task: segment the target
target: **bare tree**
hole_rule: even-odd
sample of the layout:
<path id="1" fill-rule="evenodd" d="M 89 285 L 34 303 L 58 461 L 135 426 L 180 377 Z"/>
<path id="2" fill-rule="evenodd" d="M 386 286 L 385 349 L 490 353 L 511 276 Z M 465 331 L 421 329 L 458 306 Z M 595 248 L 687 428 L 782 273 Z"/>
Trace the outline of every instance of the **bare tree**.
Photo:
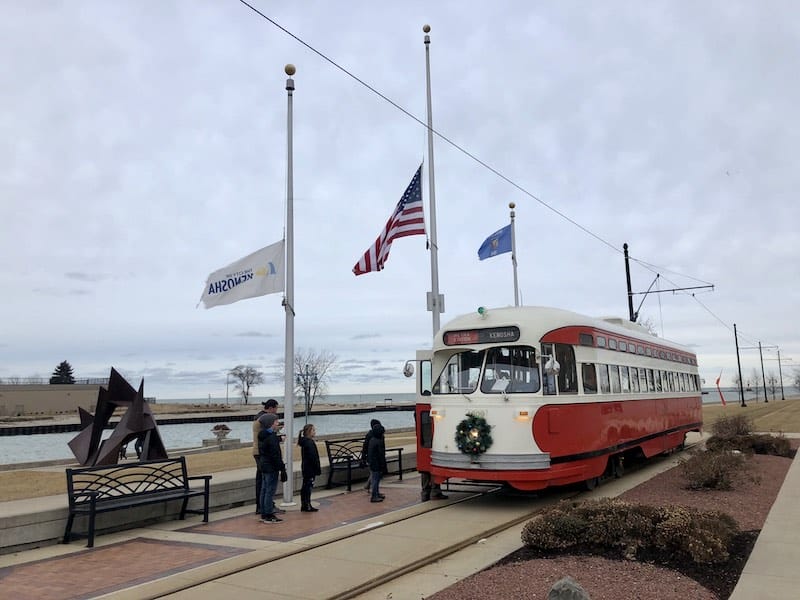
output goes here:
<path id="1" fill-rule="evenodd" d="M 250 396 L 250 388 L 255 385 L 262 384 L 264 380 L 263 373 L 252 366 L 239 365 L 228 371 L 231 376 L 238 380 L 234 385 L 235 389 L 239 390 L 243 398 L 244 404 L 248 404 L 248 400 Z"/>
<path id="2" fill-rule="evenodd" d="M 326 350 L 317 351 L 313 349 L 299 349 L 294 358 L 295 393 L 299 398 L 303 398 L 306 406 L 306 410 L 310 412 L 317 397 L 324 397 L 327 392 L 327 384 L 335 368 L 337 356 Z"/>
<path id="3" fill-rule="evenodd" d="M 755 394 L 755 400 L 758 401 L 760 397 L 761 389 L 761 372 L 757 369 L 753 367 L 749 381 L 752 387 L 752 390 Z"/>
<path id="4" fill-rule="evenodd" d="M 645 328 L 650 334 L 656 337 L 659 335 L 655 320 L 651 317 L 646 317 L 646 318 L 638 320 L 638 324 Z"/>

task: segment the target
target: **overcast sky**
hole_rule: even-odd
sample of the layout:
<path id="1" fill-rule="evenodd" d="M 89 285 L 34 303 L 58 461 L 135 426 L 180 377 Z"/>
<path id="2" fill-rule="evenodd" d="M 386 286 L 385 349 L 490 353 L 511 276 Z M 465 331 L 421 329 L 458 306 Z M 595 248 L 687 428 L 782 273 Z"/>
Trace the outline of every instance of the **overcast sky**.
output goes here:
<path id="1" fill-rule="evenodd" d="M 0 311 L 0 377 L 48 377 L 61 360 L 70 361 L 76 377 L 106 377 L 112 365 L 156 398 L 225 398 L 227 369 L 242 363 L 273 373 L 284 356 L 284 314 L 279 293 L 207 310 L 196 306 L 209 273 L 283 237 L 287 174 L 287 107 L 285 63 L 296 64 L 294 110 L 295 346 L 333 352 L 339 360 L 329 388 L 335 393 L 413 392 L 401 373 L 403 362 L 431 343 L 432 321 L 424 300 L 431 286 L 430 261 L 422 235 L 395 241 L 385 271 L 355 277 L 350 270 L 382 228 L 422 159 L 426 164 L 423 194 L 427 210 L 427 138 L 425 128 L 238 1 L 5 2 L 0 28 Z M 442 322 L 477 308 L 514 304 L 510 253 L 479 262 L 476 250 L 488 235 L 509 222 L 508 202 L 515 202 L 519 284 L 524 304 L 560 307 L 591 315 L 628 316 L 622 243 L 636 260 L 631 269 L 633 291 L 645 291 L 660 272 L 659 289 L 713 284 L 715 290 L 647 295 L 640 314 L 654 323 L 660 335 L 694 348 L 708 385 L 722 372 L 728 386 L 736 368 L 733 322 L 745 347 L 769 344 L 800 365 L 798 189 L 800 12 L 793 1 L 651 2 L 252 2 L 261 12 L 423 121 L 426 117 L 424 24 L 430 24 L 433 128 L 531 194 L 527 195 L 444 140 L 434 142 L 440 290 L 447 299 Z M 757 349 L 741 352 L 745 379 L 759 363 Z M 255 394 L 282 394 L 282 382 L 271 378 Z M 765 369 L 777 373 L 776 352 L 764 351 Z"/>

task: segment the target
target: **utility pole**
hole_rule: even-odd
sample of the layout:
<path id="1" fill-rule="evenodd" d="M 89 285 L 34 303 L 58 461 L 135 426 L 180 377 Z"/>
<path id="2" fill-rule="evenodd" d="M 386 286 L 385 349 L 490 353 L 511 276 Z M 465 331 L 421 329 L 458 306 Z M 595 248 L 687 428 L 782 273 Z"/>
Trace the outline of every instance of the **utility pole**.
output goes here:
<path id="1" fill-rule="evenodd" d="M 758 346 L 748 347 L 743 347 L 740 349 L 758 349 L 759 351 L 761 367 L 762 377 L 762 382 L 764 390 L 765 403 L 768 403 L 765 375 L 763 361 L 762 345 L 759 340 Z M 777 346 L 763 346 L 769 348 L 777 348 Z M 757 382 L 756 385 L 757 388 Z"/>
<path id="2" fill-rule="evenodd" d="M 741 404 L 739 405 L 742 407 L 746 407 L 744 396 L 744 392 L 742 375 L 740 359 L 740 355 L 738 341 L 738 337 L 736 325 L 734 322 L 734 331 L 736 347 L 737 364 L 738 368 L 739 386 Z"/>
<path id="3" fill-rule="evenodd" d="M 624 242 L 623 247 L 625 264 L 627 287 L 627 293 L 629 312 L 629 320 L 632 322 L 636 322 L 636 316 L 633 309 L 633 297 L 631 285 L 630 268 L 629 263 L 628 244 Z"/>
<path id="4" fill-rule="evenodd" d="M 661 274 L 656 274 L 656 277 L 645 292 L 632 292 L 629 262 L 628 244 L 624 242 L 623 247 L 623 251 L 625 262 L 629 316 L 630 322 L 637 322 L 640 309 L 649 293 L 659 293 L 683 291 L 698 289 L 714 289 L 714 285 L 708 285 L 677 288 L 652 290 L 653 285 L 659 280 Z M 633 295 L 643 295 L 642 301 L 635 312 L 633 308 Z"/>
<path id="5" fill-rule="evenodd" d="M 785 400 L 784 388 L 783 383 L 782 374 L 782 370 L 781 366 L 783 361 L 789 362 L 793 360 L 790 358 L 781 358 L 779 346 L 773 346 L 769 347 L 765 346 L 765 348 L 773 348 L 777 350 L 777 359 L 768 358 L 765 360 L 777 360 L 779 369 L 779 377 L 781 392 L 781 400 Z"/>

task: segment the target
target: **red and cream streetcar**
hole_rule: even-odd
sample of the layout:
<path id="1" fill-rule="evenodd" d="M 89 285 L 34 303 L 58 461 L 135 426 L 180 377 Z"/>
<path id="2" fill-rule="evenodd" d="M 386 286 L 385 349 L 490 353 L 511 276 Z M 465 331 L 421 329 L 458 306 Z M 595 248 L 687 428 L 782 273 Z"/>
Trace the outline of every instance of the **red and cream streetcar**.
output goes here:
<path id="1" fill-rule="evenodd" d="M 701 394 L 696 357 L 689 349 L 654 336 L 638 324 L 616 318 L 596 319 L 556 308 L 534 307 L 512 307 L 478 311 L 455 319 L 444 326 L 435 336 L 432 351 L 417 352 L 417 469 L 430 472 L 437 483 L 453 478 L 506 484 L 523 491 L 582 482 L 591 489 L 604 475 L 621 475 L 625 457 L 634 455 L 648 457 L 669 452 L 682 446 L 687 433 L 702 429 Z"/>

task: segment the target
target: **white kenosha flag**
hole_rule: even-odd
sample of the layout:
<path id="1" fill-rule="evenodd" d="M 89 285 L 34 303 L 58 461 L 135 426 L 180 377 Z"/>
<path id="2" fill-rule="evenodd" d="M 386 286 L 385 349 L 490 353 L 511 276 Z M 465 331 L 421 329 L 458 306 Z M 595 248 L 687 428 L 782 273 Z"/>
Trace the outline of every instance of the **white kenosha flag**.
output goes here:
<path id="1" fill-rule="evenodd" d="M 206 308 L 233 303 L 248 298 L 283 292 L 285 287 L 284 260 L 284 240 L 280 240 L 212 273 L 208 277 L 201 300 Z"/>

